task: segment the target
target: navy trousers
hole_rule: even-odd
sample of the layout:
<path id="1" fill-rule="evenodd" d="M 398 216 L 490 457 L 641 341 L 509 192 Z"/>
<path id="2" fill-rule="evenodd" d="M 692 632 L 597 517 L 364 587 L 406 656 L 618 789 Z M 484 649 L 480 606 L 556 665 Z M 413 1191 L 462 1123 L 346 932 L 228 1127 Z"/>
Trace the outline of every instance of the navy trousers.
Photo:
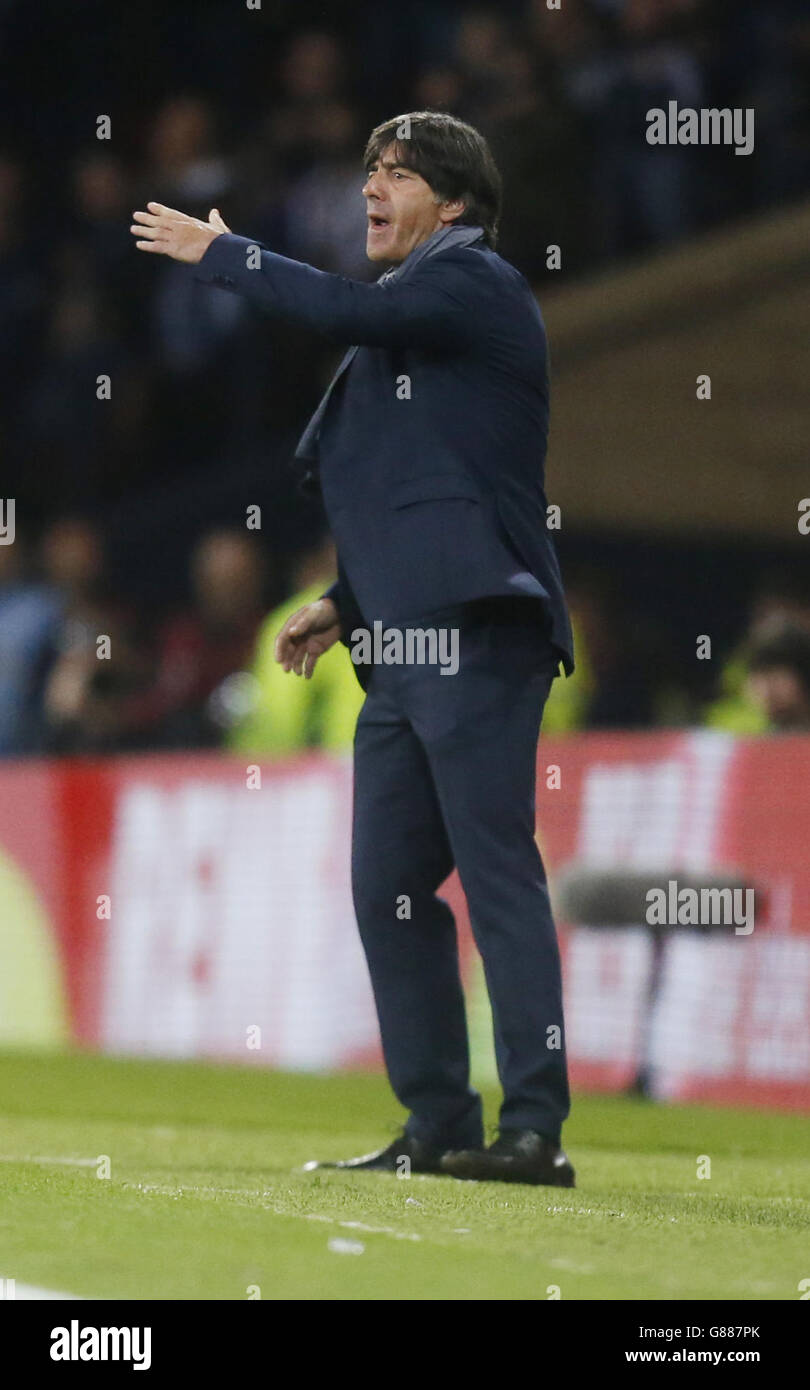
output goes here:
<path id="1" fill-rule="evenodd" d="M 483 1138 L 481 1099 L 470 1085 L 468 1036 L 453 914 L 436 890 L 456 865 L 464 889 L 492 1006 L 496 1060 L 502 1089 L 501 1128 L 532 1128 L 557 1141 L 570 1106 L 564 1039 L 560 959 L 543 864 L 534 838 L 537 744 L 543 708 L 557 670 L 557 654 L 545 637 L 540 606 L 532 600 L 485 600 L 413 621 L 408 627 L 458 628 L 458 673 L 442 675 L 440 665 L 373 665 L 355 736 L 352 877 L 355 910 L 372 982 L 388 1076 L 398 1100 L 410 1113 L 405 1129 L 413 1136 L 453 1147 L 480 1145 Z"/>

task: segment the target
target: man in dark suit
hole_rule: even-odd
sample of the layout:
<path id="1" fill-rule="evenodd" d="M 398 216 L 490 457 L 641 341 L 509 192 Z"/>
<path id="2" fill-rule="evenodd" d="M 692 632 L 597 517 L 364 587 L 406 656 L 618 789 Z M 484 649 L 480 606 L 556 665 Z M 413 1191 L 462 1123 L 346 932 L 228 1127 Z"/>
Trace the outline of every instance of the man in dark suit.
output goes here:
<path id="1" fill-rule="evenodd" d="M 526 280 L 495 253 L 501 183 L 486 143 L 475 130 L 447 114 L 421 112 L 389 120 L 372 133 L 365 153 L 368 257 L 391 267 L 374 285 L 359 283 L 286 259 L 229 232 L 216 209 L 204 223 L 154 203 L 134 217 L 138 248 L 196 264 L 198 279 L 241 293 L 275 317 L 307 325 L 349 349 L 296 451 L 309 487 L 320 486 L 338 554 L 338 581 L 322 598 L 293 615 L 277 637 L 277 656 L 287 670 L 309 676 L 320 655 L 339 639 L 352 648 L 367 697 L 356 730 L 352 881 L 356 913 L 373 985 L 388 1073 L 397 1098 L 410 1113 L 402 1135 L 377 1153 L 327 1167 L 422 1172 L 572 1186 L 575 1174 L 559 1143 L 569 1108 L 559 955 L 545 875 L 534 837 L 536 750 L 543 705 L 560 667 L 573 671 L 572 639 L 554 547 L 547 529 L 543 474 L 548 422 L 547 351 L 542 317 Z M 497 1063 L 503 1091 L 498 1140 L 484 1148 L 480 1097 L 469 1085 L 468 1039 L 452 912 L 436 891 L 457 865 L 492 1002 Z M 458 641 L 457 670 L 420 657 L 402 660 L 410 633 Z M 359 641 L 372 630 L 385 638 L 389 655 L 381 655 Z"/>

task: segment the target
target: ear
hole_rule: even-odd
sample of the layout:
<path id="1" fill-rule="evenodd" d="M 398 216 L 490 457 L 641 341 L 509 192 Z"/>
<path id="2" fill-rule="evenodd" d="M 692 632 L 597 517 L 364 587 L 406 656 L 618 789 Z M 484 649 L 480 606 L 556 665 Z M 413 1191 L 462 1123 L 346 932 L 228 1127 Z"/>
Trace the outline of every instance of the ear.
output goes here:
<path id="1" fill-rule="evenodd" d="M 455 199 L 442 202 L 439 208 L 439 217 L 443 223 L 449 224 L 456 220 L 465 210 L 466 205 L 463 199 Z"/>

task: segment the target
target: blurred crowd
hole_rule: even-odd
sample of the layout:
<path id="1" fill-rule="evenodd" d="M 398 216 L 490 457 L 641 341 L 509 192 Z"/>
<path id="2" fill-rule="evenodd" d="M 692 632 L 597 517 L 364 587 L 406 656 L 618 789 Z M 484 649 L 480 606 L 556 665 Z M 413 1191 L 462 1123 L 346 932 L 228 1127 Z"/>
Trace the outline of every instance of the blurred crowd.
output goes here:
<path id="1" fill-rule="evenodd" d="M 320 513 L 294 491 L 288 465 L 294 442 L 334 365 L 334 353 L 301 331 L 279 334 L 235 296 L 211 293 L 180 266 L 136 254 L 128 231 L 132 210 L 152 198 L 202 216 L 217 205 L 232 228 L 327 270 L 367 279 L 360 156 L 369 128 L 398 110 L 451 109 L 487 133 L 504 176 L 505 206 L 499 249 L 544 290 L 547 245 L 562 247 L 561 277 L 574 277 L 789 199 L 806 189 L 810 170 L 810 21 L 804 0 L 600 0 L 506 0 L 496 6 L 403 0 L 396 6 L 335 4 L 325 23 L 322 7 L 276 3 L 255 11 L 218 0 L 123 6 L 46 1 L 34 7 L 7 4 L 0 13 L 10 119 L 0 145 L 0 433 L 4 496 L 16 497 L 19 539 L 0 554 L 0 753 L 214 745 L 251 726 L 263 677 L 228 682 L 260 665 L 266 615 L 332 572 Z M 570 586 L 580 634 L 581 674 L 554 716 L 564 728 L 681 721 L 696 718 L 695 692 L 649 677 L 640 642 L 622 641 L 618 610 L 587 578 Z M 763 719 L 785 724 L 806 695 L 806 604 L 783 633 L 752 626 L 744 660 L 761 664 L 716 697 L 756 702 Z M 725 151 L 649 147 L 639 138 L 648 108 L 678 103 L 756 109 L 756 156 L 729 159 Z M 299 720 L 299 742 L 326 741 L 346 720 Z M 262 506 L 261 534 L 245 531 L 247 505 Z M 110 114 L 109 139 L 95 138 L 99 114 Z M 355 691 L 344 683 L 333 698 L 350 707 Z M 97 634 L 110 637 L 111 656 L 96 655 Z"/>
<path id="2" fill-rule="evenodd" d="M 159 749 L 224 747 L 251 756 L 281 756 L 314 747 L 349 750 L 362 696 L 347 650 L 340 644 L 321 658 L 310 681 L 285 674 L 274 658 L 275 637 L 288 616 L 323 593 L 335 572 L 335 550 L 327 534 L 317 535 L 299 555 L 289 577 L 290 595 L 273 604 L 264 542 L 244 529 L 221 528 L 202 534 L 192 554 L 188 602 L 146 626 L 136 609 L 111 597 L 106 580 L 105 546 L 96 524 L 74 516 L 50 524 L 32 553 L 22 537 L 0 548 L 0 756 L 77 754 L 91 755 Z M 691 652 L 679 651 L 629 616 L 604 579 L 585 570 L 574 576 L 568 587 L 578 666 L 572 678 L 554 682 L 543 725 L 547 735 L 579 730 L 703 724 L 737 734 L 810 731 L 810 584 L 779 573 L 764 576 L 751 603 L 748 624 L 735 646 L 718 651 L 699 638 Z M 696 667 L 706 666 L 706 680 L 695 682 Z"/>

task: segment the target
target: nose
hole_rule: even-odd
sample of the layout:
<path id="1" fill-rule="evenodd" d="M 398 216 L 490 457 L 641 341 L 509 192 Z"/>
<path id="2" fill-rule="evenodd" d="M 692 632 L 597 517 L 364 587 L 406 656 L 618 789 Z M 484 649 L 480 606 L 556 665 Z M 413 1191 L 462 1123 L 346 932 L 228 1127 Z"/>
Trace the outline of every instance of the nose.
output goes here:
<path id="1" fill-rule="evenodd" d="M 380 197 L 376 181 L 378 171 L 373 171 L 367 175 L 366 181 L 362 190 L 362 195 L 366 198 Z"/>

